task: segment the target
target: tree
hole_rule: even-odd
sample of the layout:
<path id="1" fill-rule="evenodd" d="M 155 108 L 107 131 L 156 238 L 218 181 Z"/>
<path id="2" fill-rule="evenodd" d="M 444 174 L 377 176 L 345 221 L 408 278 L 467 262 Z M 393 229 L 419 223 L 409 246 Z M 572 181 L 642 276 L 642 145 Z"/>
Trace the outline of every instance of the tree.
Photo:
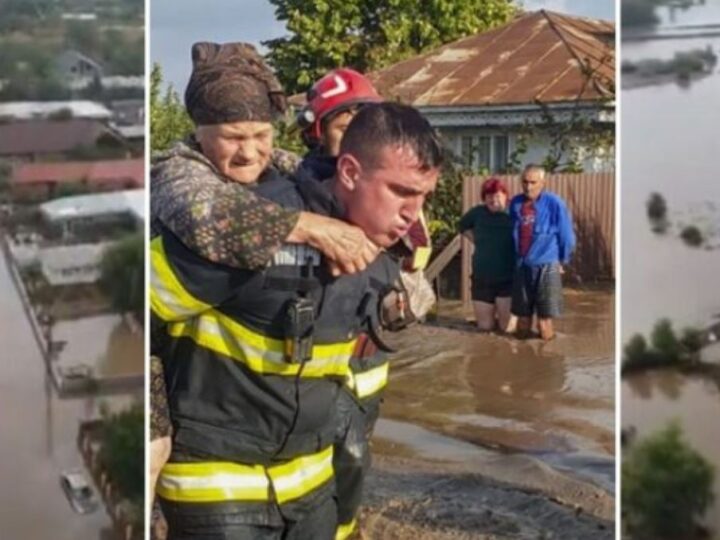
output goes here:
<path id="1" fill-rule="evenodd" d="M 678 424 L 671 424 L 663 430 L 637 443 L 626 456 L 622 465 L 622 507 L 628 532 L 636 539 L 671 540 L 685 540 L 695 538 L 698 527 L 697 523 L 714 498 L 712 491 L 714 472 L 712 467 L 705 459 L 682 440 L 682 432 Z"/>
<path id="2" fill-rule="evenodd" d="M 181 140 L 191 133 L 193 129 L 193 124 L 177 94 L 170 85 L 162 98 L 162 73 L 159 65 L 154 63 L 151 75 L 150 100 L 150 125 L 151 147 L 152 151 L 159 151 L 167 149 L 175 141 Z"/>
<path id="3" fill-rule="evenodd" d="M 137 315 L 140 320 L 144 309 L 144 239 L 142 234 L 138 233 L 124 238 L 112 246 L 104 253 L 100 266 L 101 272 L 100 287 L 111 300 L 114 309 L 121 313 L 130 311 Z"/>
<path id="4" fill-rule="evenodd" d="M 680 339 L 680 345 L 684 354 L 685 359 L 691 362 L 698 362 L 700 359 L 700 353 L 704 345 L 703 335 L 702 331 L 696 328 L 687 327 L 683 331 L 682 337 Z"/>
<path id="5" fill-rule="evenodd" d="M 663 356 L 666 362 L 671 363 L 679 359 L 681 349 L 680 344 L 676 336 L 669 319 L 661 319 L 654 326 L 651 337 L 651 342 L 654 349 Z"/>
<path id="6" fill-rule="evenodd" d="M 624 354 L 623 359 L 623 367 L 633 367 L 643 364 L 647 357 L 648 353 L 648 347 L 645 338 L 640 334 L 634 334 L 631 338 L 625 345 L 623 350 Z"/>
<path id="7" fill-rule="evenodd" d="M 381 68 L 431 48 L 501 25 L 510 20 L 517 10 L 512 0 L 468 0 L 461 2 L 449 0 L 301 0 L 269 0 L 276 8 L 276 20 L 285 21 L 289 36 L 263 42 L 270 50 L 268 59 L 288 93 L 303 91 L 314 81 L 331 69 L 341 66 L 348 66 L 364 72 Z"/>
<path id="8" fill-rule="evenodd" d="M 144 495 L 144 408 L 140 405 L 134 405 L 129 409 L 106 418 L 102 433 L 102 444 L 100 459 L 111 479 L 118 487 L 121 493 L 130 500 L 137 503 L 142 507 Z"/>
<path id="9" fill-rule="evenodd" d="M 646 26 L 653 26 L 659 23 L 660 19 L 655 12 L 655 8 L 660 3 L 656 0 L 621 0 L 621 23 L 623 27 Z"/>

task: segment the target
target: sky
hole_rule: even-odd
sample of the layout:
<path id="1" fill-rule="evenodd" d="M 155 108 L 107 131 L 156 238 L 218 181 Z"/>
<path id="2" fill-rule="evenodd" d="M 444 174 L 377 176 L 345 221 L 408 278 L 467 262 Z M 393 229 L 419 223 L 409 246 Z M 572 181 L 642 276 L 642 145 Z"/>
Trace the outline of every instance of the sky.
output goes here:
<path id="1" fill-rule="evenodd" d="M 206 0 L 202 2 L 195 0 L 150 0 L 150 58 L 161 65 L 165 81 L 171 83 L 176 90 L 183 91 L 190 73 L 190 48 L 195 41 L 227 42 L 232 41 L 246 41 L 254 44 L 262 49 L 259 42 L 284 35 L 284 25 L 275 20 L 273 7 L 268 0 Z M 614 20 L 614 0 L 522 0 L 523 7 L 528 10 L 545 9 L 575 15 Z"/>

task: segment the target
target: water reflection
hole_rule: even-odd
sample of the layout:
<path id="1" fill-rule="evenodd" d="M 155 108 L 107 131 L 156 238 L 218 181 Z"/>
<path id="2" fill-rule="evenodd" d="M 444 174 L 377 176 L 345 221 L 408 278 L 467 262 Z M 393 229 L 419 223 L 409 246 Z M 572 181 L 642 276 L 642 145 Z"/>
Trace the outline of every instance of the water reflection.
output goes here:
<path id="1" fill-rule="evenodd" d="M 655 371 L 632 375 L 625 378 L 622 386 L 623 428 L 634 426 L 641 437 L 661 429 L 671 420 L 678 419 L 688 442 L 720 471 L 720 424 L 717 420 L 720 416 L 720 390 L 715 382 L 702 377 L 688 377 L 671 370 L 655 370 Z M 720 474 L 716 474 L 715 492 L 718 497 L 711 511 L 707 516 L 708 524 L 716 530 L 720 530 Z"/>
<path id="2" fill-rule="evenodd" d="M 563 452 L 579 450 L 612 454 L 614 446 L 614 428 L 613 295 L 605 291 L 568 291 L 566 297 L 567 313 L 558 326 L 559 338 L 547 344 L 537 340 L 523 341 L 492 335 L 479 334 L 460 318 L 463 312 L 449 312 L 443 309 L 447 319 L 407 331 L 398 345 L 401 352 L 392 360 L 391 379 L 383 411 L 385 417 L 418 425 L 435 432 L 483 446 L 533 452 Z"/>

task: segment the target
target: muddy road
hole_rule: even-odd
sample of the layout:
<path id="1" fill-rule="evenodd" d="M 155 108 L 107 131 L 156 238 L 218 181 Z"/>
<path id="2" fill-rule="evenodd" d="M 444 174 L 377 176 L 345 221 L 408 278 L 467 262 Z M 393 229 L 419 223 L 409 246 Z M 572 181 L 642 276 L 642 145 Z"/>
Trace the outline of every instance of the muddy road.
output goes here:
<path id="1" fill-rule="evenodd" d="M 478 333 L 465 320 L 459 303 L 443 303 L 438 320 L 409 330 L 394 342 L 403 351 L 394 357 L 388 390 L 373 442 L 374 459 L 363 516 L 364 532 L 368 538 L 450 538 L 560 538 L 607 539 L 614 537 L 614 294 L 607 290 L 565 290 L 566 314 L 558 324 L 559 338 L 547 344 Z"/>

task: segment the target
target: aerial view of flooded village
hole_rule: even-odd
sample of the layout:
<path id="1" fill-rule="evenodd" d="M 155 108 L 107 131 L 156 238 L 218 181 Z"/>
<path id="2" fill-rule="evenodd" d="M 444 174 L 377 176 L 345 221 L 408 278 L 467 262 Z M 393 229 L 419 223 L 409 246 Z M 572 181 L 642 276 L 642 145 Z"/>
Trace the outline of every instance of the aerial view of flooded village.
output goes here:
<path id="1" fill-rule="evenodd" d="M 622 484 L 623 533 L 629 538 L 720 539 L 720 345 L 720 293 L 717 286 L 720 239 L 720 186 L 716 177 L 718 139 L 716 129 L 720 122 L 720 78 L 717 61 L 720 50 L 720 1 L 623 0 L 622 69 L 622 305 L 622 339 L 624 346 L 621 401 L 623 457 Z"/>
<path id="2" fill-rule="evenodd" d="M 0 518 L 2 538 L 51 538 L 59 540 L 140 538 L 144 514 L 143 331 L 144 279 L 144 0 L 4 0 L 0 2 L 0 414 Z"/>

